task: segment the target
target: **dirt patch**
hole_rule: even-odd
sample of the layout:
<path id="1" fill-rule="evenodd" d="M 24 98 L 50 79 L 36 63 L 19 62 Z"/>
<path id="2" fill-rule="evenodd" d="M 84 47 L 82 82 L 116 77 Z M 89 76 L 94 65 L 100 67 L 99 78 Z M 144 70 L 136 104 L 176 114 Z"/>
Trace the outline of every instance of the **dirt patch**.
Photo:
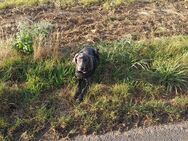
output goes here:
<path id="1" fill-rule="evenodd" d="M 180 1 L 176 2 L 168 2 L 164 4 L 152 3 L 141 2 L 137 2 L 133 4 L 127 5 L 122 5 L 115 9 L 107 11 L 103 10 L 100 6 L 93 6 L 85 8 L 81 6 L 77 6 L 72 8 L 60 10 L 51 5 L 31 8 L 23 8 L 5 9 L 0 11 L 0 24 L 1 28 L 0 37 L 3 38 L 7 38 L 11 35 L 15 34 L 17 30 L 17 23 L 25 20 L 31 22 L 35 22 L 43 20 L 49 21 L 55 25 L 54 31 L 61 32 L 61 46 L 76 46 L 81 44 L 92 43 L 103 41 L 122 40 L 120 39 L 130 38 L 136 40 L 155 37 L 178 35 L 183 34 L 183 35 L 188 34 L 188 1 Z"/>

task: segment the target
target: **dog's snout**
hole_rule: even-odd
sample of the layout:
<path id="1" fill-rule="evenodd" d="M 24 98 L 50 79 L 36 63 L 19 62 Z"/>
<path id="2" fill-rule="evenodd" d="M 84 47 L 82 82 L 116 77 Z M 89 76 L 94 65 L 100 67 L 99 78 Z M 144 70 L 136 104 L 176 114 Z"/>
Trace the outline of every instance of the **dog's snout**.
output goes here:
<path id="1" fill-rule="evenodd" d="M 79 66 L 78 68 L 77 66 L 77 71 L 80 72 L 85 72 L 86 70 L 87 69 L 83 66 Z"/>

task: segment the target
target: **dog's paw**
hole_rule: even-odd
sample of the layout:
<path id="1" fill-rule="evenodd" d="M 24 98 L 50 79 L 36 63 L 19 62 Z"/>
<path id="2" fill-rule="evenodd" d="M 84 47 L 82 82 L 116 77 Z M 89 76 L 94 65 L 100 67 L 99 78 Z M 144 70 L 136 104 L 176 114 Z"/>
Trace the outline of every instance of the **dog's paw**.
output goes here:
<path id="1" fill-rule="evenodd" d="M 81 95 L 78 96 L 78 101 L 81 102 L 83 101 L 83 96 Z"/>
<path id="2" fill-rule="evenodd" d="M 74 101 L 78 104 L 80 104 L 82 101 L 83 100 L 77 99 Z"/>
<path id="3" fill-rule="evenodd" d="M 76 103 L 81 103 L 83 101 L 83 97 L 77 96 L 75 94 L 74 99 Z"/>
<path id="4" fill-rule="evenodd" d="M 81 92 L 79 90 L 77 91 L 76 92 L 74 96 L 75 101 L 77 99 L 78 99 L 79 96 Z"/>
<path id="5" fill-rule="evenodd" d="M 75 100 L 79 99 L 78 98 L 78 96 L 76 95 L 72 98 Z"/>

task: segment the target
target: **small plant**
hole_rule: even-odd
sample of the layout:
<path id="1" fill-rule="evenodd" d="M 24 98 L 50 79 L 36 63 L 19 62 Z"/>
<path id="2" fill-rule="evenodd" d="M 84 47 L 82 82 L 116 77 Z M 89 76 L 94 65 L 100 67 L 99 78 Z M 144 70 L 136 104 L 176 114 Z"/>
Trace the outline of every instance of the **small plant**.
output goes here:
<path id="1" fill-rule="evenodd" d="M 31 25 L 30 29 L 31 27 L 31 33 L 33 37 L 41 36 L 45 36 L 48 35 L 48 34 L 52 27 L 52 24 L 48 22 L 44 21 L 39 21 L 41 22 L 35 23 L 32 25 Z"/>
<path id="2" fill-rule="evenodd" d="M 33 45 L 33 41 L 36 37 L 40 36 L 44 37 L 48 34 L 50 29 L 51 29 L 52 25 L 49 23 L 45 22 L 41 21 L 43 22 L 36 23 L 32 25 L 30 25 L 27 23 L 19 23 L 18 28 L 19 32 L 16 35 L 15 43 L 14 43 L 13 47 L 19 52 L 23 53 L 24 54 L 32 54 L 34 52 Z"/>
<path id="3" fill-rule="evenodd" d="M 33 48 L 32 46 L 33 42 L 32 37 L 30 33 L 19 32 L 17 35 L 16 40 L 16 44 L 15 42 L 14 47 L 16 50 L 25 54 L 32 54 L 33 52 Z"/>

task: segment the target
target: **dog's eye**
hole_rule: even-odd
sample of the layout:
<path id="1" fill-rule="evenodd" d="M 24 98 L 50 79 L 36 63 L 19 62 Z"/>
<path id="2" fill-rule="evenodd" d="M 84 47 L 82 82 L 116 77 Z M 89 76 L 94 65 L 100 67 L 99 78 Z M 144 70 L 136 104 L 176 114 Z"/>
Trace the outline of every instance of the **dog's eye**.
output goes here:
<path id="1" fill-rule="evenodd" d="M 87 62 L 88 61 L 85 57 L 83 60 L 83 62 Z"/>

